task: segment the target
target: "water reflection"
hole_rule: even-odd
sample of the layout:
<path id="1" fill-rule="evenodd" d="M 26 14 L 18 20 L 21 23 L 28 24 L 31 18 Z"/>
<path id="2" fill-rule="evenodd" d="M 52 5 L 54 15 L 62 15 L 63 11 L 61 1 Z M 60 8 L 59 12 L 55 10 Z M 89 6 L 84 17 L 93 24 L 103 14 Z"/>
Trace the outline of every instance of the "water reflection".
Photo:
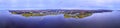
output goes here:
<path id="1" fill-rule="evenodd" d="M 25 17 L 38 16 L 42 16 L 53 15 L 64 14 L 64 18 L 84 18 L 90 16 L 95 13 L 110 12 L 112 12 L 112 10 L 12 10 L 8 11 L 11 12 L 13 14 L 19 14 Z"/>

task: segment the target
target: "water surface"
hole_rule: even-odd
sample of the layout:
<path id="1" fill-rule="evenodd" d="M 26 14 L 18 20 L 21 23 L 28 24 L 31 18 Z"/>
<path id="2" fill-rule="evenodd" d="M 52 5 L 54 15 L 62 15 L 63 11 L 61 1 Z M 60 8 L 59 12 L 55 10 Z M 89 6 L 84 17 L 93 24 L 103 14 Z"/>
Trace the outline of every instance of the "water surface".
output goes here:
<path id="1" fill-rule="evenodd" d="M 118 28 L 120 25 L 120 11 L 107 12 L 101 13 L 95 13 L 87 17 L 81 18 L 66 18 L 65 19 L 64 14 L 53 15 L 39 16 L 35 16 L 27 17 L 20 15 L 15 14 L 11 14 L 9 11 L 5 10 L 4 11 L 0 11 L 0 27 L 3 28 Z"/>

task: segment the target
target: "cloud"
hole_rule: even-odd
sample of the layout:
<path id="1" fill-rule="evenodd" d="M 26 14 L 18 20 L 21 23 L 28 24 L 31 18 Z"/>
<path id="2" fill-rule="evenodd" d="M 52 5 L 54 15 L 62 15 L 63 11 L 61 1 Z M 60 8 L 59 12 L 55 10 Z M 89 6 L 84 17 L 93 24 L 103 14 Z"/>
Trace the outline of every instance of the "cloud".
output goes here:
<path id="1" fill-rule="evenodd" d="M 8 0 L 10 1 L 4 0 L 0 0 L 4 2 L 0 2 L 0 6 L 2 6 L 0 8 L 5 8 L 18 9 L 25 9 L 23 8 L 27 9 L 25 8 L 30 9 L 30 8 L 35 9 L 33 8 L 37 9 L 35 8 L 39 9 L 43 8 L 41 9 L 45 9 L 50 8 L 48 9 L 52 8 L 52 9 L 56 8 L 54 9 L 59 8 L 87 8 L 91 9 L 100 8 L 104 9 L 102 8 L 107 9 L 119 9 L 120 7 L 119 8 L 120 2 L 120 0 Z"/>

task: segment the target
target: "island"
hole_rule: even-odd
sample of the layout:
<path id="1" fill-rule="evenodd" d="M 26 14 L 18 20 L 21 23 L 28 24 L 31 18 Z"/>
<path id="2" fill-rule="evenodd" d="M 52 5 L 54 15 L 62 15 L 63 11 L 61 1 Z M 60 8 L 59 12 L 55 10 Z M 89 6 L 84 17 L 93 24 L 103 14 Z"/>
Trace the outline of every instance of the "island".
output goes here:
<path id="1" fill-rule="evenodd" d="M 114 10 L 76 10 L 72 9 L 74 10 L 9 10 L 9 12 L 11 12 L 13 14 L 18 14 L 26 17 L 35 16 L 40 16 L 53 15 L 64 14 L 64 18 L 82 18 L 90 16 L 95 13 L 99 13 L 108 12 L 112 12 Z"/>

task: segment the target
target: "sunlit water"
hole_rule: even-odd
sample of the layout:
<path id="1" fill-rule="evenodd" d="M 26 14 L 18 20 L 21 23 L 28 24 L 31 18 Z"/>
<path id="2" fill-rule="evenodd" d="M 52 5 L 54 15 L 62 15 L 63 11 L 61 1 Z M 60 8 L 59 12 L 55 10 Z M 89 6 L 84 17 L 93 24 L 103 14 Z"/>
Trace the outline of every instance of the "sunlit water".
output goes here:
<path id="1" fill-rule="evenodd" d="M 55 15 L 40 16 L 27 17 L 21 16 L 23 15 L 18 15 L 12 14 L 8 11 L 6 10 L 2 10 L 4 11 L 0 11 L 0 27 L 3 28 L 118 28 L 120 25 L 120 11 L 107 12 L 103 13 L 94 13 L 93 15 L 83 18 L 76 18 L 78 19 L 74 18 L 64 18 L 64 15 L 63 14 Z"/>

